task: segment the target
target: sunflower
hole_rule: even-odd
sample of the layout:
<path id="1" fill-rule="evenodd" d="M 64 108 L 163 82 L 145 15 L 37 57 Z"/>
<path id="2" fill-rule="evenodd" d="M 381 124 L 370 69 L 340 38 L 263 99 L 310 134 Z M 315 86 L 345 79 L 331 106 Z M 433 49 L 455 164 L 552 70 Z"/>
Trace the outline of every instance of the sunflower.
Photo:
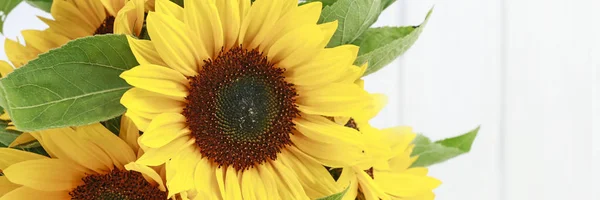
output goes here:
<path id="1" fill-rule="evenodd" d="M 169 190 L 177 191 L 194 190 L 205 198 L 222 199 L 298 199 L 315 198 L 341 191 L 343 187 L 328 186 L 316 187 L 328 174 L 323 166 L 340 167 L 352 166 L 370 157 L 372 153 L 365 147 L 364 136 L 355 130 L 335 123 L 329 119 L 335 116 L 360 116 L 365 108 L 373 102 L 373 97 L 353 82 L 364 74 L 365 67 L 353 66 L 359 47 L 352 45 L 324 48 L 337 28 L 337 21 L 316 25 L 323 5 L 318 2 L 298 6 L 296 0 L 258 0 L 251 4 L 250 0 L 223 0 L 185 1 L 184 9 L 167 0 L 156 0 L 155 12 L 148 12 L 147 28 L 151 41 L 128 37 L 130 46 L 140 65 L 122 73 L 121 77 L 134 87 L 123 95 L 121 103 L 128 109 L 126 113 L 144 133 L 139 143 L 150 148 L 136 163 L 152 166 L 166 164 L 167 174 L 173 173 L 174 177 L 167 182 Z M 329 194 L 324 190 L 314 188 L 328 188 Z"/>
<path id="2" fill-rule="evenodd" d="M 77 38 L 99 34 L 117 33 L 121 34 L 140 35 L 142 29 L 145 10 L 154 10 L 154 1 L 135 0 L 62 0 L 53 2 L 51 12 L 54 20 L 39 17 L 50 27 L 44 30 L 24 30 L 22 33 L 26 45 L 22 45 L 17 41 L 6 39 L 5 44 L 5 51 L 9 59 L 16 68 L 18 68 L 35 58 L 40 54 L 61 46 L 69 41 Z M 11 143 L 10 147 L 30 142 L 35 139 L 28 133 L 24 133 Z M 13 71 L 13 67 L 1 60 L 0 65 L 0 74 L 4 77 Z M 8 121 L 12 120 L 6 111 L 0 116 L 0 120 Z M 16 129 L 11 122 L 8 129 Z"/>
<path id="3" fill-rule="evenodd" d="M 428 170 L 423 167 L 409 167 L 416 161 L 417 157 L 411 157 L 412 150 L 415 146 L 411 143 L 416 136 L 410 127 L 398 127 L 379 130 L 368 125 L 368 123 L 361 123 L 350 119 L 346 125 L 356 129 L 360 129 L 362 133 L 372 138 L 389 143 L 390 153 L 387 157 L 379 161 L 372 161 L 369 165 L 365 163 L 350 167 L 343 168 L 337 179 L 338 184 L 346 186 L 350 183 L 350 187 L 347 194 L 342 198 L 345 200 L 352 200 L 356 199 L 365 200 L 433 200 L 435 196 L 432 191 L 434 189 L 442 183 L 437 179 L 427 176 Z"/>
<path id="4" fill-rule="evenodd" d="M 0 200 L 29 199 L 135 199 L 143 200 L 156 199 L 167 199 L 167 193 L 164 181 L 165 177 L 160 171 L 152 168 L 134 163 L 139 154 L 144 153 L 136 143 L 140 132 L 128 118 L 123 117 L 121 123 L 121 132 L 119 136 L 115 135 L 100 124 L 96 124 L 73 128 L 66 128 L 54 129 L 31 133 L 42 145 L 51 158 L 28 152 L 7 148 L 0 148 L 0 169 L 4 174 L 0 179 Z"/>
<path id="5" fill-rule="evenodd" d="M 44 30 L 23 30 L 22 34 L 25 41 L 25 45 L 21 44 L 17 41 L 6 39 L 5 44 L 5 49 L 7 56 L 14 66 L 18 68 L 38 56 L 39 54 L 44 53 L 51 49 L 61 46 L 71 40 L 83 37 L 99 34 L 118 33 L 139 35 L 142 28 L 144 16 L 144 6 L 135 6 L 138 5 L 144 5 L 144 0 L 62 0 L 52 2 L 51 14 L 54 19 L 38 17 L 50 27 Z M 124 19 L 115 20 L 115 17 Z M 148 5 L 151 9 L 154 5 Z"/>

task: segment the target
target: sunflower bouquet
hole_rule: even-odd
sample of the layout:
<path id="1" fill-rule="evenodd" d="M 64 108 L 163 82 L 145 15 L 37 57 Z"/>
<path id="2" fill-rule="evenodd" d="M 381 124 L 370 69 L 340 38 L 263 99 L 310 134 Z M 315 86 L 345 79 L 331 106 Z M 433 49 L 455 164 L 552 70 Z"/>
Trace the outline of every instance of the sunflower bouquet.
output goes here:
<path id="1" fill-rule="evenodd" d="M 39 199 L 125 200 L 166 199 L 373 199 L 434 200 L 433 190 L 442 182 L 428 175 L 427 166 L 439 163 L 469 151 L 479 128 L 456 137 L 434 142 L 404 126 L 387 128 L 373 127 L 368 123 L 386 104 L 386 95 L 370 93 L 364 89 L 362 77 L 377 71 L 405 52 L 417 39 L 428 19 L 418 26 L 372 28 L 380 13 L 396 0 L 394 0 L 208 0 L 1 0 L 0 9 L 6 14 L 22 1 L 50 13 L 52 18 L 39 18 L 49 27 L 44 30 L 23 30 L 21 40 L 5 39 L 5 51 L 9 62 L 0 62 L 0 105 L 3 111 L 0 125 L 0 200 Z"/>

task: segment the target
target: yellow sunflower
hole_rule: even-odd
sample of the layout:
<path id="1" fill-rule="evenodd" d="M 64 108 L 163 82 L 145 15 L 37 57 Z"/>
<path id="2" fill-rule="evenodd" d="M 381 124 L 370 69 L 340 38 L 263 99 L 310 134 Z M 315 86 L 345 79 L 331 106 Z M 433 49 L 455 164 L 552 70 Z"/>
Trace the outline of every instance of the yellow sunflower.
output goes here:
<path id="1" fill-rule="evenodd" d="M 365 146 L 364 137 L 360 132 L 331 121 L 330 116 L 362 116 L 364 108 L 373 103 L 373 97 L 353 82 L 363 74 L 366 67 L 352 66 L 358 52 L 358 46 L 346 45 L 333 48 L 324 48 L 337 28 L 337 22 L 317 24 L 322 6 L 319 2 L 298 6 L 296 0 L 258 0 L 251 4 L 249 0 L 219 0 L 185 1 L 184 9 L 167 0 L 156 0 L 155 11 L 147 15 L 147 29 L 152 41 L 128 38 L 130 46 L 140 65 L 123 73 L 121 77 L 134 87 L 125 93 L 120 102 L 128 108 L 126 113 L 145 133 L 140 139 L 140 144 L 149 148 L 137 163 L 154 166 L 166 163 L 167 174 L 175 174 L 167 183 L 169 189 L 175 192 L 195 189 L 199 195 L 206 199 L 296 199 L 317 198 L 329 191 L 329 195 L 345 188 L 332 186 L 314 187 L 329 175 L 323 166 L 340 167 L 352 166 L 372 156 Z"/>
<path id="2" fill-rule="evenodd" d="M 412 150 L 415 146 L 411 143 L 416 136 L 410 127 L 398 127 L 380 130 L 371 127 L 366 123 L 356 123 L 352 118 L 346 125 L 356 129 L 360 129 L 363 134 L 389 144 L 390 150 L 387 158 L 377 161 L 372 161 L 369 165 L 365 163 L 351 167 L 347 167 L 343 168 L 337 181 L 340 186 L 347 186 L 350 182 L 350 187 L 343 200 L 352 200 L 356 199 L 365 200 L 433 200 L 435 196 L 432 190 L 441 185 L 440 181 L 427 175 L 428 171 L 425 167 L 409 167 L 416 161 L 417 157 L 411 157 Z"/>
<path id="3" fill-rule="evenodd" d="M 40 54 L 61 46 L 69 41 L 77 38 L 99 34 L 116 33 L 132 35 L 140 35 L 143 24 L 145 10 L 153 10 L 154 6 L 154 1 L 136 0 L 62 0 L 53 2 L 51 12 L 54 20 L 39 17 L 50 27 L 44 30 L 23 30 L 22 34 L 25 41 L 25 46 L 17 41 L 6 39 L 5 44 L 5 51 L 9 59 L 16 68 L 20 67 L 36 57 Z M 30 134 L 24 133 L 15 140 L 10 146 L 14 146 L 30 142 L 35 139 Z M 4 78 L 15 69 L 4 61 L 0 61 L 0 73 Z M 1 120 L 10 121 L 10 117 L 6 111 L 0 117 Z M 8 129 L 15 129 L 11 122 Z"/>
<path id="4" fill-rule="evenodd" d="M 0 148 L 0 169 L 5 175 L 0 177 L 0 200 L 39 199 L 57 200 L 72 199 L 129 199 L 134 200 L 167 199 L 167 193 L 164 181 L 166 177 L 160 171 L 152 168 L 134 163 L 138 154 L 143 154 L 136 141 L 139 135 L 139 131 L 129 119 L 123 116 L 121 124 L 121 134 L 116 136 L 100 124 L 96 124 L 80 127 L 54 129 L 31 133 L 42 145 L 51 158 L 40 155 L 8 148 Z"/>
<path id="5" fill-rule="evenodd" d="M 54 19 L 38 17 L 50 27 L 44 30 L 23 30 L 22 34 L 25 41 L 25 46 L 17 41 L 6 39 L 5 44 L 5 50 L 7 56 L 14 66 L 18 68 L 38 56 L 39 54 L 44 53 L 51 49 L 61 46 L 71 40 L 91 35 L 113 33 L 134 34 L 139 35 L 142 28 L 144 16 L 144 0 L 59 0 L 52 3 L 51 14 Z M 115 20 L 115 17 L 124 19 Z M 148 5 L 151 9 L 154 5 Z"/>

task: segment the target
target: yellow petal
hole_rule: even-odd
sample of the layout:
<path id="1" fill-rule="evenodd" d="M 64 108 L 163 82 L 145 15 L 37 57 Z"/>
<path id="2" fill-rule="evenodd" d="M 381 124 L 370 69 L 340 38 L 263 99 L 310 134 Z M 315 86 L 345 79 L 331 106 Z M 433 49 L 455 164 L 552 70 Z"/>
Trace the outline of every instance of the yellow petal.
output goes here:
<path id="1" fill-rule="evenodd" d="M 71 2 L 90 20 L 96 22 L 93 24 L 99 24 L 105 20 L 106 16 L 106 11 L 104 6 L 102 2 L 100 1 L 88 1 L 90 0 L 82 1 L 71 1 L 73 0 L 69 1 Z M 112 0 L 115 1 L 123 1 L 121 0 Z"/>
<path id="2" fill-rule="evenodd" d="M 292 30 L 308 24 L 316 24 L 320 16 L 322 5 L 322 3 L 317 1 L 318 2 L 311 2 L 298 7 L 292 7 L 287 13 L 282 13 L 283 15 L 275 25 L 272 32 L 270 37 L 267 37 L 263 43 L 269 46 L 278 39 Z"/>
<path id="3" fill-rule="evenodd" d="M 137 141 L 140 135 L 139 130 L 135 125 L 133 121 L 127 116 L 123 115 L 121 118 L 120 126 L 120 130 L 119 137 L 129 145 L 132 150 L 137 154 L 138 152 L 139 146 Z"/>
<path id="4" fill-rule="evenodd" d="M 304 25 L 289 32 L 273 43 L 271 47 L 266 47 L 264 51 L 267 52 L 267 57 L 270 58 L 271 62 L 276 63 L 279 68 L 291 69 L 297 66 L 310 62 L 324 47 L 319 47 L 319 45 L 323 39 L 323 34 L 321 29 L 318 25 L 312 24 Z"/>
<path id="5" fill-rule="evenodd" d="M 164 181 L 158 173 L 151 168 L 147 166 L 138 164 L 136 163 L 130 163 L 126 165 L 125 164 L 125 169 L 131 171 L 135 171 L 139 172 L 150 182 L 158 185 L 158 188 L 162 191 L 166 191 L 166 188 L 164 184 Z"/>
<path id="6" fill-rule="evenodd" d="M 391 195 L 397 196 L 408 197 L 415 196 L 423 194 L 430 192 L 441 184 L 441 182 L 435 178 L 424 176 L 418 176 L 410 174 L 386 173 L 378 173 L 381 174 L 375 177 L 375 182 L 387 193 Z"/>
<path id="7" fill-rule="evenodd" d="M 301 185 L 293 171 L 284 165 L 280 163 L 281 162 L 276 160 L 269 163 L 272 165 L 265 165 L 273 170 L 274 179 L 278 186 L 279 193 L 282 199 L 309 199 L 309 198 L 304 191 Z"/>
<path id="8" fill-rule="evenodd" d="M 299 110 L 305 113 L 317 115 L 332 116 L 352 116 L 359 115 L 363 112 L 365 107 L 371 105 L 372 99 L 366 91 L 354 84 L 333 83 L 326 86 L 318 87 L 295 87 L 299 95 L 297 101 Z"/>
<path id="9" fill-rule="evenodd" d="M 3 171 L 4 175 L 13 183 L 39 190 L 50 191 L 72 190 L 83 182 L 82 178 L 86 176 L 85 172 L 77 170 L 77 168 L 72 164 L 68 162 L 56 159 L 39 159 L 37 160 L 31 160 L 22 162 L 12 165 Z"/>
<path id="10" fill-rule="evenodd" d="M 215 173 L 216 180 L 220 193 L 223 198 L 223 199 L 227 199 L 228 195 L 225 191 L 225 183 L 224 179 L 225 179 L 226 172 L 224 167 L 219 166 L 219 167 L 216 168 Z"/>
<path id="11" fill-rule="evenodd" d="M 362 134 L 358 131 L 352 128 L 347 127 L 338 124 L 322 116 L 310 115 L 303 115 L 303 116 L 294 120 L 294 124 L 296 124 L 296 128 L 302 135 L 314 140 L 329 144 L 354 144 L 358 145 L 364 143 L 363 139 Z"/>
<path id="12" fill-rule="evenodd" d="M 167 66 L 167 65 L 162 59 L 155 48 L 153 43 L 151 41 L 147 40 L 136 39 L 130 36 L 127 36 L 128 42 L 133 53 L 136 58 L 137 61 L 142 65 L 149 64 L 153 64 L 163 66 Z"/>
<path id="13" fill-rule="evenodd" d="M 36 190 L 31 188 L 25 187 L 24 186 L 13 190 L 12 191 L 7 193 L 3 196 L 0 196 L 0 200 L 37 200 L 41 199 L 48 200 L 61 200 L 70 199 L 71 197 L 68 193 L 68 191 L 54 191 L 52 192 Z"/>
<path id="14" fill-rule="evenodd" d="M 27 63 L 31 60 L 37 57 L 40 52 L 41 54 L 41 52 L 34 48 L 21 45 L 19 42 L 8 39 L 6 39 L 4 48 L 7 56 L 8 58 L 16 68 L 17 68 Z"/>
<path id="15" fill-rule="evenodd" d="M 110 156 L 105 153 L 102 149 L 90 141 L 82 138 L 83 135 L 79 135 L 76 131 L 70 128 L 61 128 L 57 129 L 51 129 L 38 132 L 31 132 L 32 135 L 38 134 L 39 135 L 38 139 L 46 151 L 51 152 L 57 158 L 68 161 L 81 166 L 85 167 L 85 169 L 92 170 L 97 173 L 102 173 L 107 172 L 113 169 L 114 164 Z"/>
<path id="16" fill-rule="evenodd" d="M 252 200 L 258 200 L 267 199 L 268 197 L 267 191 L 263 182 L 260 178 L 258 170 L 255 168 L 250 168 L 241 173 L 241 188 L 243 199 Z"/>
<path id="17" fill-rule="evenodd" d="M 225 198 L 223 199 L 242 199 L 242 197 L 239 180 L 237 174 L 236 170 L 232 167 L 227 167 L 225 177 Z"/>
<path id="18" fill-rule="evenodd" d="M 165 63 L 170 67 L 177 70 L 180 73 L 187 76 L 193 76 L 197 74 L 198 67 L 203 59 L 197 60 L 199 54 L 193 44 L 188 35 L 189 31 L 185 24 L 174 17 L 154 12 L 150 12 L 147 17 L 147 30 L 157 51 Z"/>
<path id="19" fill-rule="evenodd" d="M 17 188 L 21 187 L 22 186 L 13 183 L 9 181 L 6 177 L 2 176 L 0 176 L 0 197 L 1 197 L 5 194 Z"/>
<path id="20" fill-rule="evenodd" d="M 243 46 L 249 49 L 253 49 L 259 46 L 272 31 L 272 29 L 278 20 L 282 13 L 284 13 L 288 10 L 284 10 L 284 0 L 280 1 L 258 0 L 253 3 L 245 17 L 242 17 L 242 22 L 240 32 L 238 39 Z"/>
<path id="21" fill-rule="evenodd" d="M 40 52 L 46 52 L 54 48 L 61 46 L 70 40 L 64 36 L 57 34 L 52 31 L 48 30 L 43 31 L 37 30 L 25 30 L 21 32 L 26 43 L 26 45 L 32 47 L 36 49 Z"/>
<path id="22" fill-rule="evenodd" d="M 89 33 L 93 33 L 99 26 L 101 22 L 88 17 L 78 9 L 74 3 L 70 1 L 58 1 L 53 3 L 51 10 L 52 15 L 55 20 L 64 24 L 77 24 L 77 26 L 85 30 Z"/>
<path id="23" fill-rule="evenodd" d="M 122 140 L 107 129 L 99 123 L 97 123 L 90 125 L 77 127 L 76 131 L 81 137 L 86 139 L 90 142 L 99 147 L 106 154 L 111 158 L 113 163 L 117 168 L 122 169 L 125 164 L 135 161 L 136 155 L 134 151 L 126 142 Z"/>
<path id="24" fill-rule="evenodd" d="M 155 5 L 155 9 L 157 13 L 159 13 L 175 17 L 176 18 L 180 21 L 184 21 L 183 12 L 184 12 L 183 8 L 171 1 L 167 0 L 156 0 Z"/>
<path id="25" fill-rule="evenodd" d="M 206 198 L 203 199 L 222 199 L 221 194 L 217 180 L 215 174 L 215 167 L 211 165 L 210 161 L 206 158 L 202 158 L 197 164 L 194 174 L 194 178 L 195 188 L 199 195 Z"/>
<path id="26" fill-rule="evenodd" d="M 380 187 L 380 185 L 378 184 L 362 169 L 356 167 L 352 167 L 355 172 L 358 179 L 360 185 L 362 189 L 363 193 L 367 199 L 376 199 L 383 198 L 387 196 L 386 193 L 387 191 Z M 378 177 L 383 175 L 377 174 Z"/>
<path id="27" fill-rule="evenodd" d="M 342 172 L 339 177 L 337 181 L 339 187 L 349 188 L 347 192 L 342 199 L 343 200 L 355 200 L 358 193 L 358 180 L 354 171 L 351 167 L 347 167 L 342 169 Z"/>
<path id="28" fill-rule="evenodd" d="M 180 152 L 185 148 L 193 148 L 193 145 L 196 141 L 192 138 L 185 137 L 181 137 L 160 148 L 150 148 L 144 151 L 146 152 L 135 162 L 144 165 L 152 166 L 156 166 L 160 165 L 164 163 L 168 160 L 172 158 Z"/>
<path id="29" fill-rule="evenodd" d="M 338 26 L 338 22 L 337 20 L 332 22 L 320 24 L 319 27 L 321 28 L 323 35 L 323 39 L 320 44 L 319 47 L 325 47 L 329 42 L 332 37 L 336 31 Z"/>
<path id="30" fill-rule="evenodd" d="M 163 113 L 154 118 L 146 130 L 146 131 L 140 141 L 144 145 L 153 148 L 159 148 L 165 145 L 178 138 L 189 134 L 190 132 L 187 127 L 186 120 L 185 116 L 178 113 Z"/>
<path id="31" fill-rule="evenodd" d="M 184 75 L 174 70 L 164 67 L 156 65 L 148 65 L 140 65 L 122 73 L 120 77 L 126 80 L 130 85 L 153 92 L 175 97 L 186 97 L 188 93 L 187 88 L 188 81 Z"/>
<path id="32" fill-rule="evenodd" d="M 42 159 L 47 158 L 47 157 L 37 154 L 10 148 L 0 148 L 0 170 L 3 170 L 7 168 L 11 165 L 25 161 L 31 160 Z"/>
<path id="33" fill-rule="evenodd" d="M 355 165 L 364 160 L 370 158 L 369 154 L 362 152 L 366 150 L 360 146 L 356 145 L 341 145 L 343 144 L 334 145 L 313 140 L 305 137 L 300 134 L 295 134 L 290 136 L 292 141 L 298 149 L 316 159 L 320 163 L 327 166 L 336 167 L 346 167 Z"/>
<path id="34" fill-rule="evenodd" d="M 68 38 L 71 39 L 76 39 L 82 37 L 93 35 L 95 31 L 95 27 L 94 29 L 90 29 L 89 27 L 79 26 L 72 26 L 73 22 L 65 22 L 63 21 L 61 22 L 46 18 L 38 16 L 38 18 L 50 27 L 50 29 L 61 35 L 63 35 Z M 100 27 L 99 26 L 101 22 L 100 21 L 96 27 Z"/>
<path id="35" fill-rule="evenodd" d="M 201 159 L 201 155 L 196 148 L 185 148 L 178 153 L 166 163 L 167 175 L 167 186 L 169 189 L 169 196 L 185 191 L 194 189 L 194 173 L 196 169 L 198 163 Z"/>
<path id="36" fill-rule="evenodd" d="M 151 121 L 151 119 L 145 118 L 140 115 L 135 113 L 134 111 L 129 110 L 123 115 L 130 118 L 138 128 L 140 131 L 144 131 L 150 123 Z"/>
<path id="37" fill-rule="evenodd" d="M 125 5 L 125 1 L 121 0 L 100 0 L 110 15 L 115 16 L 116 16 L 118 11 L 122 9 Z"/>
<path id="38" fill-rule="evenodd" d="M 219 17 L 222 25 L 224 38 L 223 45 L 225 50 L 231 48 L 236 42 L 238 38 L 239 33 L 241 24 L 240 7 L 240 3 L 236 0 L 219 0 L 215 1 L 217 9 L 219 13 Z M 242 0 L 240 1 L 246 1 Z"/>
<path id="39" fill-rule="evenodd" d="M 6 77 L 7 75 L 13 71 L 14 71 L 14 68 L 9 64 L 6 61 L 0 60 L 0 74 L 2 77 Z M 7 120 L 6 117 L 0 117 L 0 119 L 5 120 Z M 1 115 L 5 115 L 8 116 L 8 112 L 7 114 L 6 112 Z M 9 117 L 8 119 L 10 119 Z"/>
<path id="40" fill-rule="evenodd" d="M 151 113 L 155 114 L 166 113 L 181 113 L 185 106 L 183 98 L 179 97 L 174 97 L 180 100 L 174 100 L 168 96 L 138 88 L 133 88 L 124 93 L 121 99 L 121 104 L 123 104 L 128 110 L 132 110 L 139 113 Z"/>
<path id="41" fill-rule="evenodd" d="M 127 2 L 123 8 L 118 12 L 114 21 L 114 34 L 123 34 L 139 36 L 143 27 L 145 9 L 144 11 L 144 4 L 145 4 L 144 0 L 132 0 Z"/>
<path id="42" fill-rule="evenodd" d="M 25 133 L 20 134 L 14 141 L 9 144 L 9 147 L 13 147 L 24 144 L 32 142 L 36 140 L 31 134 L 25 132 Z"/>
<path id="43" fill-rule="evenodd" d="M 428 173 L 428 169 L 424 167 L 418 167 L 414 168 L 411 168 L 404 171 L 404 173 L 406 173 L 418 176 L 426 176 Z"/>
<path id="44" fill-rule="evenodd" d="M 291 146 L 281 151 L 283 152 L 277 157 L 283 164 L 289 168 L 293 168 L 300 182 L 306 191 L 306 194 L 312 199 L 316 199 L 336 193 L 345 189 L 338 187 L 335 181 L 329 173 L 326 168 L 315 160 L 304 153 L 298 150 L 293 146 Z"/>
<path id="45" fill-rule="evenodd" d="M 277 189 L 279 185 L 275 180 L 275 176 L 276 176 L 275 172 L 272 171 L 272 168 L 268 167 L 267 168 L 267 164 L 260 164 L 262 165 L 258 165 L 258 170 L 260 178 L 260 179 L 264 185 L 265 191 L 266 189 L 268 195 L 266 199 L 272 200 L 273 199 L 282 199 L 279 194 Z"/>
<path id="46" fill-rule="evenodd" d="M 352 65 L 356 57 L 359 48 L 354 45 L 344 45 L 333 48 L 324 49 L 308 63 L 298 66 L 286 71 L 285 74 L 287 80 L 296 85 L 307 86 L 327 85 L 340 79 L 340 77 L 346 75 L 345 73 L 349 68 L 354 66 Z"/>
<path id="47" fill-rule="evenodd" d="M 214 1 L 185 1 L 185 9 L 184 16 L 185 22 L 190 28 L 193 34 L 192 37 L 199 39 L 200 45 L 205 49 L 208 54 L 209 58 L 215 58 L 222 49 L 224 40 L 223 31 L 221 20 Z M 202 60 L 207 59 L 201 57 Z"/>

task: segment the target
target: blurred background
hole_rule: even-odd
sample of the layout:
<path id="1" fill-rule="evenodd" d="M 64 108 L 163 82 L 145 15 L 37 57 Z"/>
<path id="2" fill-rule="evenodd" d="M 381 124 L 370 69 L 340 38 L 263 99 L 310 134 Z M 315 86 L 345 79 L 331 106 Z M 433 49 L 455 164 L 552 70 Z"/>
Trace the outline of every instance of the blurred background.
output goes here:
<path id="1" fill-rule="evenodd" d="M 564 200 L 568 199 L 595 200 L 600 199 L 600 171 L 600 150 L 600 0 L 398 0 L 383 13 L 375 26 L 399 26 L 420 24 L 431 7 L 436 7 L 420 38 L 409 51 L 386 68 L 365 78 L 367 90 L 388 94 L 390 105 L 372 122 L 379 127 L 409 125 L 435 140 L 462 134 L 481 124 L 481 130 L 470 153 L 430 168 L 430 173 L 444 182 L 436 191 L 438 200 Z M 18 38 L 21 29 L 42 29 L 46 26 L 34 16 L 50 16 L 21 3 L 8 17 L 4 36 L 13 39 Z M 1 47 L 0 59 L 7 59 Z M 4 37 L 0 37 L 0 47 L 4 42 Z"/>

